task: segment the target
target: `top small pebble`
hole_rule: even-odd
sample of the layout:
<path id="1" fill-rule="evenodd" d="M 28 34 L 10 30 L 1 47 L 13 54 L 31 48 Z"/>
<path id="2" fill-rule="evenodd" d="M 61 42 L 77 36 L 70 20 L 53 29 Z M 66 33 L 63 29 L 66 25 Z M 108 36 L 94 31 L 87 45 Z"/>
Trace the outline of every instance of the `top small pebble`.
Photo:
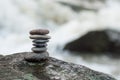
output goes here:
<path id="1" fill-rule="evenodd" d="M 49 30 L 45 29 L 34 29 L 36 30 L 31 30 L 30 33 L 32 35 L 44 35 L 49 33 Z"/>

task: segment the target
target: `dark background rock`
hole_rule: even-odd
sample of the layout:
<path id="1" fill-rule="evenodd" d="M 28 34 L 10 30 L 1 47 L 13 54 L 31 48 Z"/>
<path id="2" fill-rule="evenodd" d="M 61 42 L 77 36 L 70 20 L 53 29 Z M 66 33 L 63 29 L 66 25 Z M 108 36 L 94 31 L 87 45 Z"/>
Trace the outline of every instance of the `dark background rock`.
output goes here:
<path id="1" fill-rule="evenodd" d="M 105 6 L 106 0 L 68 0 L 70 1 L 62 0 L 53 0 L 56 1 L 62 4 L 63 5 L 68 6 L 75 11 L 80 12 L 78 11 L 85 10 L 96 11 L 100 9 Z M 98 5 L 96 5 L 97 2 Z"/>
<path id="2" fill-rule="evenodd" d="M 0 80 L 117 80 L 111 77 L 106 74 L 100 72 L 94 71 L 88 68 L 81 65 L 77 65 L 75 64 L 69 63 L 59 60 L 56 59 L 51 57 L 49 59 L 47 62 L 39 63 L 29 63 L 25 61 L 24 60 L 24 56 L 28 55 L 30 53 L 24 52 L 26 53 L 19 53 L 11 55 L 5 56 L 1 58 L 0 59 Z"/>
<path id="3" fill-rule="evenodd" d="M 64 49 L 77 52 L 86 53 L 102 53 L 111 54 L 113 56 L 118 56 L 118 55 L 120 56 L 119 52 L 120 54 L 120 32 L 119 32 L 112 30 L 102 30 L 100 31 L 91 31 L 89 32 L 85 35 L 76 40 L 73 41 L 67 44 L 64 48 Z"/>

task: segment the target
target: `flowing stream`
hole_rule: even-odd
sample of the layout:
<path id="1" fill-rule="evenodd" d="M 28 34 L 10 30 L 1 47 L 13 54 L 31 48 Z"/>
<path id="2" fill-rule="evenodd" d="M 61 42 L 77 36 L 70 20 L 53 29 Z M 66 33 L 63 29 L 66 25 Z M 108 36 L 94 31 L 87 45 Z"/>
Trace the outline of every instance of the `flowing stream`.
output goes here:
<path id="1" fill-rule="evenodd" d="M 7 55 L 19 52 L 26 52 L 31 51 L 32 43 L 30 39 L 29 38 L 29 31 L 33 29 L 40 28 L 46 28 L 50 30 L 50 36 L 52 36 L 52 38 L 49 43 L 48 50 L 50 54 L 50 56 L 52 56 L 65 61 L 74 63 L 86 66 L 94 70 L 106 73 L 111 75 L 120 80 L 120 59 L 112 59 L 106 56 L 84 55 L 75 55 L 75 54 L 68 51 L 64 51 L 62 50 L 65 45 L 66 44 L 71 41 L 76 39 L 85 34 L 89 31 L 96 30 L 108 29 L 112 29 L 120 31 L 120 1 L 118 0 L 107 0 L 104 2 L 99 2 L 99 0 L 92 6 L 88 3 L 87 4 L 88 0 L 81 1 L 81 5 L 83 2 L 86 6 L 85 5 L 85 10 L 78 10 L 76 11 L 71 8 L 71 5 L 64 5 L 60 2 L 58 1 L 69 2 L 65 0 L 0 0 L 0 46 L 1 44 L 0 50 L 0 54 L 5 55 Z M 72 3 L 69 4 L 73 3 L 77 5 L 76 2 L 78 0 L 71 1 L 73 0 L 68 0 Z M 95 10 L 93 9 L 97 9 L 97 11 Z M 100 5 L 95 5 L 98 4 Z"/>

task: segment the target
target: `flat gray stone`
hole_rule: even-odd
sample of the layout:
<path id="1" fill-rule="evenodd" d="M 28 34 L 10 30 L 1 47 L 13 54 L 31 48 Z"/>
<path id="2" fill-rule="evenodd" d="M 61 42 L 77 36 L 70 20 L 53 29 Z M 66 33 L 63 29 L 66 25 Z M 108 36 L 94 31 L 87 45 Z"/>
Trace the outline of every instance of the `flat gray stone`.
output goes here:
<path id="1" fill-rule="evenodd" d="M 52 38 L 50 36 L 46 35 L 30 35 L 30 39 L 45 39 L 46 40 Z"/>
<path id="2" fill-rule="evenodd" d="M 49 41 L 50 40 L 46 40 L 36 39 L 32 41 L 35 43 L 44 43 Z"/>
<path id="3" fill-rule="evenodd" d="M 34 29 L 36 30 L 31 30 L 30 33 L 32 35 L 44 35 L 49 33 L 49 30 L 45 29 Z"/>
<path id="4" fill-rule="evenodd" d="M 25 56 L 25 60 L 29 62 L 41 62 L 48 59 L 49 55 L 48 52 L 44 52 L 40 53 L 39 54 L 37 53 L 31 53 Z"/>
<path id="5" fill-rule="evenodd" d="M 32 50 L 33 52 L 37 53 L 46 51 L 48 49 L 46 47 L 36 48 L 38 47 L 33 47 Z"/>
<path id="6" fill-rule="evenodd" d="M 42 48 L 40 47 L 46 47 L 48 45 L 45 43 L 40 43 L 42 44 L 38 43 L 40 44 L 33 44 L 33 46 L 38 47 Z"/>

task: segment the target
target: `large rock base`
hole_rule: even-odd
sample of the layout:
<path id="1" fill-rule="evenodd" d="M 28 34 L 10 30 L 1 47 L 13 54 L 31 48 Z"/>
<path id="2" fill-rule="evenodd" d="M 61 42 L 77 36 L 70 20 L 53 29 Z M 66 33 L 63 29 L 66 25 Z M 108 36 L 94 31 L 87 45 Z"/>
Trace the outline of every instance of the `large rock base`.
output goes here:
<path id="1" fill-rule="evenodd" d="M 29 63 L 24 60 L 24 56 L 28 55 L 30 53 L 24 52 L 26 53 L 21 53 L 5 56 L 0 58 L 0 80 L 115 80 L 115 79 L 105 74 L 98 72 L 92 70 L 88 68 L 83 66 L 70 63 L 69 63 L 59 60 L 56 59 L 51 57 L 47 60 L 49 61 L 44 62 L 44 61 L 40 63 Z"/>

